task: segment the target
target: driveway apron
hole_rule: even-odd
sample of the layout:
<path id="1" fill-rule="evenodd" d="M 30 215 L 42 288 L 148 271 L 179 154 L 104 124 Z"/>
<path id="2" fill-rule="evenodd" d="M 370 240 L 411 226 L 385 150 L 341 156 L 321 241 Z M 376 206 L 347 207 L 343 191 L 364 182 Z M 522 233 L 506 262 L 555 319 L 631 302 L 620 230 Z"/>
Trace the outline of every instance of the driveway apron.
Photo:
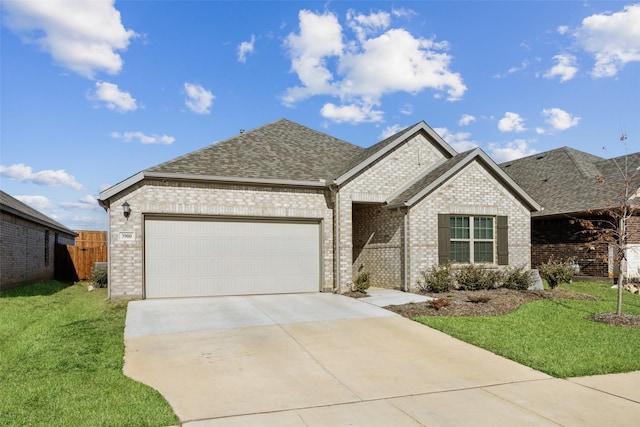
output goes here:
<path id="1" fill-rule="evenodd" d="M 262 425 L 484 425 L 575 425 L 632 424 L 626 421 L 640 419 L 640 403 L 621 399 L 578 383 L 556 379 L 359 300 L 332 294 L 294 294 L 283 295 L 135 301 L 129 304 L 125 334 L 125 374 L 160 391 L 186 426 Z M 574 395 L 584 403 L 575 409 L 563 404 L 555 391 Z"/>

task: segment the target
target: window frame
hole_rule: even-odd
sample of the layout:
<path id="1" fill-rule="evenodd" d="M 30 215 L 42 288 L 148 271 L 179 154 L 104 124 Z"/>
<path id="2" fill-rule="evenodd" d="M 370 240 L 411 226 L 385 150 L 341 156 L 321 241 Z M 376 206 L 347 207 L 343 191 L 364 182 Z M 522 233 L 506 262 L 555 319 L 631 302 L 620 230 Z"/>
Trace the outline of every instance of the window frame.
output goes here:
<path id="1" fill-rule="evenodd" d="M 462 264 L 460 265 L 471 264 L 496 265 L 497 261 L 497 220 L 496 216 L 488 215 L 477 215 L 451 214 L 449 217 L 449 258 L 452 264 Z M 491 261 L 476 261 L 476 247 L 475 243 L 491 243 Z M 468 260 L 462 261 L 454 259 L 454 242 L 468 243 Z M 482 228 L 476 223 L 476 219 L 491 219 L 491 238 L 486 238 L 476 237 L 476 230 L 487 230 L 487 227 Z M 452 223 L 461 219 L 462 227 L 457 227 Z M 458 236 L 468 234 L 468 238 Z"/>

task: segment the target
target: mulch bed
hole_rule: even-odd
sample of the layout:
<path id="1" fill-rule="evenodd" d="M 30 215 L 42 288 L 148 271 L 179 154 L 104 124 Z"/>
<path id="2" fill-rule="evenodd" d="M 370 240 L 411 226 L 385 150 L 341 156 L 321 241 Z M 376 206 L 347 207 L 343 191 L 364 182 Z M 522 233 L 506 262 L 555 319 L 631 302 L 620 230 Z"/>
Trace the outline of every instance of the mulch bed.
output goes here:
<path id="1" fill-rule="evenodd" d="M 437 299 L 447 299 L 439 309 L 435 308 L 435 304 L 431 302 L 411 303 L 402 305 L 395 305 L 384 307 L 409 319 L 418 316 L 490 316 L 506 314 L 529 302 L 542 299 L 566 299 L 589 300 L 598 301 L 595 296 L 558 289 L 549 290 L 521 291 L 500 288 L 486 291 L 465 291 L 457 290 L 444 293 L 430 293 L 424 294 Z M 624 314 L 618 317 L 614 312 L 588 317 L 592 320 L 618 326 L 640 327 L 640 316 Z M 352 295 L 357 298 L 363 295 Z"/>

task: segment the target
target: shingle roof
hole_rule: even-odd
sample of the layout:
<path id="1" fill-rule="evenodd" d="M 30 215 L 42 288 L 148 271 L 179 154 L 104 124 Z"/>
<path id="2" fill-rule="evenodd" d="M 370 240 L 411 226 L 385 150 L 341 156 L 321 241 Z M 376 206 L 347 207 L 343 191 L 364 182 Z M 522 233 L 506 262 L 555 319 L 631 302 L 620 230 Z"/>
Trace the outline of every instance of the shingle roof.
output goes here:
<path id="1" fill-rule="evenodd" d="M 77 234 L 63 225 L 45 215 L 11 196 L 3 191 L 0 190 L 0 210 L 40 224 L 67 234 L 71 236 L 77 236 Z"/>
<path id="2" fill-rule="evenodd" d="M 616 192 L 620 189 L 621 175 L 615 163 L 624 162 L 624 156 L 616 159 L 606 159 L 567 147 L 557 149 L 501 164 L 501 168 L 545 209 L 532 215 L 543 216 L 575 213 L 606 208 L 611 206 L 616 197 Z M 634 172 L 640 164 L 640 153 L 628 155 L 629 171 Z M 608 184 L 599 183 L 596 177 L 603 177 Z M 636 179 L 634 191 L 639 186 Z"/>
<path id="3" fill-rule="evenodd" d="M 335 177 L 349 160 L 365 149 L 285 119 L 281 119 L 272 123 L 262 126 L 156 166 L 149 168 L 145 172 L 171 173 L 238 178 L 290 180 L 303 181 L 316 181 Z"/>

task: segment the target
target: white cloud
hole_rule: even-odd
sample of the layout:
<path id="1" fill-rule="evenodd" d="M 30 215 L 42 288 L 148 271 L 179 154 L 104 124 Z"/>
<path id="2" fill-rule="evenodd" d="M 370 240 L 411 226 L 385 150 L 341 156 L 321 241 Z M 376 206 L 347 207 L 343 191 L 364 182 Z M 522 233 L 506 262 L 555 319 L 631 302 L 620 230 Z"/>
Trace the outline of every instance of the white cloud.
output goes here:
<path id="1" fill-rule="evenodd" d="M 565 130 L 578 125 L 581 118 L 570 114 L 563 110 L 558 108 L 551 108 L 547 109 L 543 109 L 542 114 L 546 119 L 545 121 L 555 130 Z"/>
<path id="2" fill-rule="evenodd" d="M 400 110 L 400 113 L 404 115 L 409 115 L 413 114 L 413 105 L 411 104 L 404 104 Z"/>
<path id="3" fill-rule="evenodd" d="M 99 205 L 96 198 L 91 195 L 87 195 L 75 202 L 61 202 L 60 205 L 61 207 L 66 208 L 86 210 L 93 210 L 100 211 L 103 209 Z"/>
<path id="4" fill-rule="evenodd" d="M 199 114 L 209 114 L 215 96 L 201 85 L 189 83 L 185 83 L 184 87 L 187 97 L 184 104 L 193 112 Z"/>
<path id="5" fill-rule="evenodd" d="M 6 12 L 5 21 L 7 26 L 22 37 L 25 42 L 33 43 L 52 56 L 54 60 L 62 66 L 88 78 L 93 78 L 96 72 L 103 71 L 114 75 L 121 71 L 123 63 L 118 51 L 126 50 L 131 39 L 136 36 L 136 32 L 124 28 L 119 11 L 114 7 L 114 0 L 75 1 L 67 0 L 48 0 L 46 1 L 6 1 L 2 3 Z"/>
<path id="6" fill-rule="evenodd" d="M 615 13 L 594 14 L 584 19 L 574 34 L 579 45 L 587 52 L 593 54 L 595 61 L 591 74 L 597 78 L 615 76 L 628 62 L 640 61 L 640 10 L 640 4 L 626 5 L 623 10 Z"/>
<path id="7" fill-rule="evenodd" d="M 473 122 L 477 121 L 475 120 L 477 119 L 473 116 L 469 114 L 464 114 L 459 120 L 458 125 L 461 126 L 467 126 Z"/>
<path id="8" fill-rule="evenodd" d="M 389 27 L 391 15 L 385 12 L 372 13 L 368 15 L 354 13 L 356 12 L 352 9 L 347 12 L 347 21 L 349 26 L 354 32 L 360 42 L 365 41 L 367 36 L 374 34 Z"/>
<path id="9" fill-rule="evenodd" d="M 562 25 L 557 28 L 557 30 L 558 34 L 563 35 L 568 33 L 569 31 L 569 27 L 565 25 Z"/>
<path id="10" fill-rule="evenodd" d="M 521 132 L 527 130 L 524 126 L 524 119 L 521 118 L 519 114 L 511 112 L 506 112 L 504 117 L 498 121 L 498 126 L 499 130 L 503 132 Z"/>
<path id="11" fill-rule="evenodd" d="M 35 209 L 39 211 L 48 210 L 52 209 L 53 205 L 51 201 L 47 197 L 43 196 L 35 195 L 17 195 L 19 196 L 14 196 L 16 199 Z"/>
<path id="12" fill-rule="evenodd" d="M 448 47 L 447 43 L 415 37 L 406 30 L 399 28 L 389 28 L 391 15 L 384 12 L 372 13 L 368 15 L 357 14 L 351 11 L 347 14 L 347 24 L 356 34 L 355 39 L 349 39 L 335 15 L 329 12 L 319 15 L 303 9 L 299 14 L 299 32 L 289 34 L 285 43 L 291 62 L 291 68 L 297 75 L 302 85 L 288 88 L 282 98 L 284 104 L 290 106 L 311 96 L 326 95 L 340 98 L 340 103 L 353 109 L 353 105 L 361 106 L 360 110 L 372 110 L 373 106 L 378 106 L 382 97 L 387 94 L 397 92 L 416 94 L 425 89 L 433 89 L 439 94 L 445 92 L 450 101 L 459 100 L 467 90 L 460 75 L 450 70 L 451 57 L 446 51 Z M 373 121 L 370 115 L 365 114 L 361 117 L 365 121 Z"/>
<path id="13" fill-rule="evenodd" d="M 111 134 L 112 138 L 116 139 L 120 139 L 126 142 L 130 142 L 136 139 L 143 144 L 156 144 L 169 145 L 175 142 L 175 138 L 171 136 L 163 135 L 155 135 L 157 134 L 147 135 L 138 131 L 133 132 L 126 132 L 122 134 L 118 132 L 112 132 Z"/>
<path id="14" fill-rule="evenodd" d="M 25 165 L 21 163 L 7 167 L 0 165 L 0 175 L 8 178 L 22 182 L 31 182 L 38 185 L 44 185 L 50 187 L 67 187 L 75 189 L 81 189 L 82 185 L 77 182 L 74 177 L 63 170 L 44 170 L 34 173 L 31 167 Z"/>
<path id="15" fill-rule="evenodd" d="M 247 54 L 255 52 L 254 51 L 255 39 L 255 35 L 252 35 L 250 41 L 245 41 L 241 43 L 238 47 L 238 61 L 242 63 L 245 63 Z"/>
<path id="16" fill-rule="evenodd" d="M 558 62 L 551 69 L 544 74 L 544 77 L 550 79 L 554 77 L 559 76 L 560 78 L 560 82 L 570 81 L 577 74 L 578 68 L 576 65 L 576 56 L 569 54 L 559 54 L 554 56 L 554 60 Z"/>
<path id="17" fill-rule="evenodd" d="M 474 141 L 470 139 L 471 134 L 467 132 L 452 132 L 446 128 L 434 128 L 435 132 L 458 152 L 464 152 L 472 149 L 478 147 L 478 144 Z"/>
<path id="18" fill-rule="evenodd" d="M 522 139 L 518 139 L 503 145 L 495 143 L 491 143 L 488 147 L 491 157 L 496 163 L 500 163 L 516 159 L 534 154 L 538 151 L 529 147 L 527 141 Z"/>
<path id="19" fill-rule="evenodd" d="M 405 127 L 402 126 L 398 124 L 395 124 L 384 128 L 380 135 L 380 139 L 383 140 L 399 132 L 405 128 Z"/>
<path id="20" fill-rule="evenodd" d="M 355 104 L 338 106 L 332 103 L 326 103 L 322 108 L 320 112 L 323 117 L 338 123 L 349 123 L 378 122 L 382 121 L 383 112 L 379 110 L 375 110 L 373 104 L 357 105 Z"/>
<path id="21" fill-rule="evenodd" d="M 128 92 L 121 91 L 117 85 L 109 82 L 95 82 L 96 89 L 94 93 L 89 95 L 89 99 L 104 102 L 109 109 L 120 112 L 124 112 L 133 111 L 137 109 L 136 99 L 131 96 Z"/>

